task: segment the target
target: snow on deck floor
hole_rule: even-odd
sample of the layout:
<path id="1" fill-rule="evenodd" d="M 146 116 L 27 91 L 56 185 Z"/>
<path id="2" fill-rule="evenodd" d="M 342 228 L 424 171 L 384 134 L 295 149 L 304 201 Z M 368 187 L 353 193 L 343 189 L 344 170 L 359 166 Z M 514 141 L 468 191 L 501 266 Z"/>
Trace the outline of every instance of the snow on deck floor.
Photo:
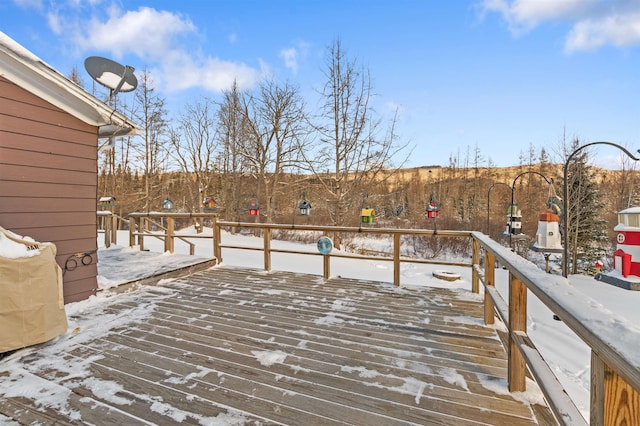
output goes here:
<path id="1" fill-rule="evenodd" d="M 535 383 L 529 383 L 529 392 L 508 395 L 506 354 L 494 329 L 483 326 L 481 297 L 466 291 L 424 287 L 397 289 L 385 283 L 339 278 L 324 280 L 318 276 L 285 272 L 268 272 L 222 266 L 121 294 L 104 294 L 68 306 L 69 332 L 46 344 L 22 350 L 0 362 L 0 422 L 12 419 L 23 424 L 52 422 L 142 424 L 200 424 L 204 425 L 269 424 L 315 425 L 324 424 L 386 425 L 424 424 L 455 425 L 478 424 L 554 424 Z"/>

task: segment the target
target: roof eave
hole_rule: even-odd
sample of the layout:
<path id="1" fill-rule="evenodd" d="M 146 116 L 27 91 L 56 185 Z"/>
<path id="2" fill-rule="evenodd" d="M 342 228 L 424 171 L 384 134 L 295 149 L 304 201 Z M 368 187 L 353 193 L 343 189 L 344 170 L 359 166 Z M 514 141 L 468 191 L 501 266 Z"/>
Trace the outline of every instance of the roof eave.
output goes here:
<path id="1" fill-rule="evenodd" d="M 30 57 L 23 57 L 0 43 L 0 52 L 6 55 L 0 63 L 0 75 L 10 81 L 88 124 L 99 127 L 99 137 L 122 136 L 137 133 L 137 126 L 126 117 L 113 109 L 87 92 L 80 86 L 74 83 L 41 61 L 36 61 Z"/>

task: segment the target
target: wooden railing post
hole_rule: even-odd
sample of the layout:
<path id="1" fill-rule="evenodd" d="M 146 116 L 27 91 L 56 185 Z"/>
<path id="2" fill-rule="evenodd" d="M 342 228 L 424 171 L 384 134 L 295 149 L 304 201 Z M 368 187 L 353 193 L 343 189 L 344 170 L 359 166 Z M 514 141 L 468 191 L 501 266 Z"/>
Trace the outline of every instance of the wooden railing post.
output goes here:
<path id="1" fill-rule="evenodd" d="M 395 288 L 400 286 L 400 239 L 401 235 L 398 233 L 393 233 L 393 262 L 394 284 Z"/>
<path id="2" fill-rule="evenodd" d="M 474 237 L 472 240 L 472 265 L 473 265 L 479 264 L 480 256 L 480 243 Z M 472 266 L 472 292 L 479 295 L 479 276 L 477 270 Z"/>
<path id="3" fill-rule="evenodd" d="M 516 277 L 510 273 L 509 276 L 509 322 L 508 326 L 509 330 L 508 343 L 508 383 L 510 392 L 521 392 L 526 390 L 526 361 L 519 350 L 516 342 L 513 336 L 514 332 L 521 331 L 526 333 L 527 295 L 527 287 Z"/>
<path id="4" fill-rule="evenodd" d="M 608 426 L 621 425 L 636 426 L 640 425 L 640 394 L 602 361 L 593 350 L 591 356 L 591 383 L 590 424 Z"/>
<path id="5" fill-rule="evenodd" d="M 109 218 L 101 217 L 100 219 L 102 223 L 104 231 L 104 243 L 106 248 L 109 248 L 111 245 L 111 239 L 112 235 L 111 230 L 111 226 L 112 222 Z"/>
<path id="6" fill-rule="evenodd" d="M 129 224 L 129 246 L 132 247 L 136 245 L 135 242 L 135 233 L 138 226 L 138 219 L 134 217 L 130 217 Z"/>
<path id="7" fill-rule="evenodd" d="M 137 238 L 139 249 L 140 251 L 144 251 L 144 237 L 143 233 L 146 232 L 147 228 L 146 218 L 142 217 L 141 216 L 139 220 L 138 233 L 138 238 Z"/>
<path id="8" fill-rule="evenodd" d="M 221 234 L 221 228 L 216 217 L 213 220 L 213 254 L 214 258 L 216 258 L 218 263 L 222 263 L 221 246 L 221 240 L 220 242 Z"/>
<path id="9" fill-rule="evenodd" d="M 495 286 L 495 255 L 488 250 L 485 251 L 484 280 L 485 291 L 484 300 L 484 320 L 486 325 L 492 325 L 495 321 L 495 308 L 493 300 L 489 294 L 487 288 Z"/>
<path id="10" fill-rule="evenodd" d="M 172 217 L 167 217 L 167 228 L 166 232 L 164 250 L 174 254 L 174 237 L 175 219 Z"/>
<path id="11" fill-rule="evenodd" d="M 111 223 L 111 243 L 116 244 L 117 246 L 117 241 L 118 221 L 118 216 L 114 214 L 112 214 L 110 219 Z"/>
<path id="12" fill-rule="evenodd" d="M 271 229 L 265 227 L 263 236 L 264 240 L 264 267 L 265 271 L 271 271 Z"/>
<path id="13" fill-rule="evenodd" d="M 325 254 L 327 255 L 323 255 L 323 278 L 325 279 L 329 279 L 330 277 L 330 254 Z M 328 232 L 324 232 L 323 234 L 324 236 L 328 236 Z"/>

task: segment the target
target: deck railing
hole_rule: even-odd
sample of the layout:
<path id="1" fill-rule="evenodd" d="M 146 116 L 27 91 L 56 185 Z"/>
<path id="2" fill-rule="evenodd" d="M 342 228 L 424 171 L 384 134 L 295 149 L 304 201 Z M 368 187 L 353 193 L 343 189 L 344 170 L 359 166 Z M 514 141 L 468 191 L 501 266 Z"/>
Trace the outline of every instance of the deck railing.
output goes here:
<path id="1" fill-rule="evenodd" d="M 189 247 L 190 256 L 195 254 L 195 244 L 190 239 L 204 238 L 211 239 L 212 235 L 197 235 L 183 236 L 175 235 L 175 219 L 184 219 L 209 218 L 214 220 L 219 216 L 215 213 L 175 213 L 155 212 L 143 213 L 135 212 L 128 215 L 130 219 L 129 228 L 129 246 L 139 245 L 140 250 L 144 250 L 144 238 L 147 236 L 159 239 L 164 242 L 164 251 L 173 253 L 175 248 L 175 239 L 185 242 Z M 166 225 L 153 219 L 166 220 Z M 155 228 L 155 232 L 150 231 L 151 228 Z"/>
<path id="2" fill-rule="evenodd" d="M 478 294 L 482 283 L 484 290 L 485 324 L 494 324 L 496 314 L 507 327 L 508 383 L 510 392 L 525 391 L 528 371 L 535 378 L 560 425 L 587 425 L 583 417 L 527 334 L 527 294 L 529 290 L 591 348 L 590 425 L 617 425 L 640 426 L 640 357 L 637 350 L 631 351 L 628 346 L 616 344 L 617 339 L 604 324 L 618 323 L 619 319 L 598 309 L 593 300 L 573 289 L 569 280 L 558 275 L 550 274 L 480 232 L 412 229 L 397 229 L 300 225 L 242 223 L 217 221 L 215 214 L 178 214 L 174 217 L 210 217 L 213 221 L 213 235 L 196 236 L 200 238 L 213 238 L 213 256 L 221 263 L 224 249 L 258 250 L 264 252 L 264 270 L 271 271 L 271 254 L 282 253 L 323 256 L 323 276 L 329 279 L 331 258 L 338 257 L 365 260 L 386 260 L 393 263 L 393 285 L 400 286 L 401 263 L 427 263 L 470 267 L 472 271 L 471 291 Z M 271 248 L 272 230 L 295 232 L 316 231 L 325 235 L 337 233 L 385 234 L 393 237 L 393 252 L 387 257 L 346 254 L 341 252 L 320 253 Z M 472 246 L 472 255 L 469 264 L 401 257 L 402 236 L 425 236 L 469 238 Z M 261 247 L 224 244 L 222 228 L 248 228 L 260 231 L 263 241 Z M 506 301 L 496 289 L 496 277 L 505 275 L 495 273 L 497 263 L 508 270 L 508 296 Z M 166 226 L 165 247 L 174 247 L 166 241 L 175 238 L 172 226 Z M 627 330 L 635 336 L 625 336 L 624 341 L 640 341 L 640 334 L 633 330 Z M 133 232 L 130 245 L 134 245 L 134 235 L 142 236 L 143 232 Z"/>
<path id="3" fill-rule="evenodd" d="M 103 210 L 105 211 L 97 211 L 98 227 L 98 233 L 104 234 L 104 244 L 108 249 L 113 244 L 117 244 L 117 231 L 121 228 L 123 224 L 129 224 L 128 220 L 110 211 Z"/>

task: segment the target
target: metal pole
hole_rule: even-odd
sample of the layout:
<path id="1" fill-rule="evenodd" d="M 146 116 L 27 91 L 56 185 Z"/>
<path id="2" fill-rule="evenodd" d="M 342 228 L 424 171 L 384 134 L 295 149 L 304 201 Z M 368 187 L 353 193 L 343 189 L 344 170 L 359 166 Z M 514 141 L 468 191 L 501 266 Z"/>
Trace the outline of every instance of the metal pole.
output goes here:
<path id="1" fill-rule="evenodd" d="M 554 180 L 548 180 L 545 176 L 538 172 L 529 170 L 521 173 L 515 177 L 511 189 L 512 193 L 510 210 L 509 229 L 509 245 L 512 250 L 513 248 L 511 242 L 512 229 L 511 226 L 511 215 L 513 207 L 514 202 L 514 198 L 515 186 L 517 180 L 522 176 L 526 174 L 535 174 L 541 176 L 548 184 L 552 184 Z"/>
<path id="2" fill-rule="evenodd" d="M 586 147 L 598 144 L 603 144 L 616 147 L 623 151 L 626 155 L 635 161 L 639 161 L 639 158 L 635 157 L 632 153 L 625 148 L 615 143 L 604 141 L 594 142 L 588 143 L 579 147 L 569 154 L 563 168 L 563 206 L 563 235 L 562 237 L 564 240 L 562 266 L 562 273 L 565 278 L 568 276 L 568 246 L 569 242 L 568 235 L 568 217 L 569 213 L 568 194 L 567 171 L 570 162 L 574 155 Z M 640 149 L 636 151 L 640 153 Z"/>

